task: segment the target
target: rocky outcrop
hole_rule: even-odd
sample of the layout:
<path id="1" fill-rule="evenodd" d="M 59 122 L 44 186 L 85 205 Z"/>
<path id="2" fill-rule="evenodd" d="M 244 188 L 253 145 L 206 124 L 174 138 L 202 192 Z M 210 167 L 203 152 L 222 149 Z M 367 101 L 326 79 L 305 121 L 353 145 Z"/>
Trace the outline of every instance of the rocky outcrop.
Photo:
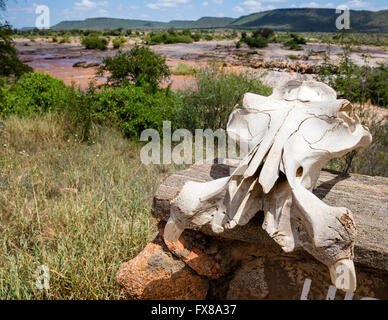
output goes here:
<path id="1" fill-rule="evenodd" d="M 122 287 L 127 298 L 133 300 L 170 300 L 174 299 L 181 300 L 200 300 L 206 297 L 208 289 L 208 280 L 195 274 L 184 262 L 179 259 L 174 257 L 166 247 L 160 237 L 157 237 L 152 243 L 148 244 L 146 248 L 135 258 L 126 263 L 122 264 L 116 276 L 116 282 Z"/>
<path id="2" fill-rule="evenodd" d="M 216 235 L 207 227 L 195 231 L 187 229 L 178 241 L 173 243 L 163 240 L 163 229 L 170 213 L 170 202 L 187 181 L 209 181 L 229 175 L 233 168 L 223 164 L 204 165 L 194 166 L 171 176 L 161 185 L 154 198 L 152 210 L 153 215 L 160 220 L 159 234 L 153 243 L 149 244 L 136 258 L 122 265 L 116 277 L 118 284 L 124 289 L 127 299 L 299 299 L 303 297 L 309 299 L 361 299 L 365 298 L 388 299 L 388 205 L 387 178 L 357 175 L 343 176 L 327 171 L 322 172 L 314 193 L 330 205 L 347 207 L 353 212 L 358 231 L 354 260 L 358 280 L 357 291 L 352 295 L 337 291 L 332 287 L 327 267 L 302 250 L 287 254 L 267 234 L 262 228 L 263 216 L 260 212 L 245 226 Z"/>

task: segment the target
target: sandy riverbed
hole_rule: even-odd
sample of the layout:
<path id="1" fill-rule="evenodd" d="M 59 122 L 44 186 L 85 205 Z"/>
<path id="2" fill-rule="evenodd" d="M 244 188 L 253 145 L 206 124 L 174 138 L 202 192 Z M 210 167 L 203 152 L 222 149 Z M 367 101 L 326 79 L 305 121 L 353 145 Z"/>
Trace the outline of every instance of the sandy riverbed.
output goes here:
<path id="1" fill-rule="evenodd" d="M 288 64 L 314 65 L 322 62 L 323 54 L 329 52 L 331 60 L 335 63 L 339 61 L 342 50 L 339 46 L 330 46 L 313 43 L 302 46 L 304 51 L 293 51 L 284 49 L 281 44 L 272 43 L 266 48 L 257 50 L 256 54 L 246 55 L 253 50 L 246 47 L 236 49 L 234 41 L 230 40 L 223 41 L 204 41 L 187 44 L 156 45 L 151 47 L 155 52 L 166 56 L 167 64 L 171 67 L 177 63 L 182 62 L 198 67 L 204 67 L 210 60 L 214 59 L 223 63 L 232 70 L 238 72 L 248 71 L 260 77 L 264 82 L 272 86 L 282 84 L 292 79 L 309 80 L 315 76 L 311 74 L 301 74 L 297 72 L 292 72 L 288 69 L 274 68 L 270 69 L 254 68 L 255 62 L 284 62 Z M 36 39 L 34 43 L 27 39 L 17 39 L 16 43 L 21 59 L 38 71 L 48 73 L 57 78 L 64 80 L 66 84 L 74 83 L 82 88 L 87 88 L 91 80 L 101 83 L 107 80 L 103 78 L 95 78 L 96 68 L 73 68 L 74 63 L 82 61 L 89 63 L 100 63 L 104 57 L 116 55 L 117 50 L 109 49 L 105 51 L 93 50 L 86 50 L 75 40 L 70 44 L 55 44 L 45 39 Z M 388 49 L 377 47 L 359 46 L 351 56 L 354 62 L 361 65 L 365 62 L 365 56 L 369 57 L 367 62 L 372 65 L 388 61 Z M 171 76 L 172 90 L 182 89 L 195 85 L 194 79 L 189 76 Z M 129 50 L 134 44 L 133 40 L 122 50 Z M 291 55 L 297 56 L 297 59 L 289 59 Z"/>

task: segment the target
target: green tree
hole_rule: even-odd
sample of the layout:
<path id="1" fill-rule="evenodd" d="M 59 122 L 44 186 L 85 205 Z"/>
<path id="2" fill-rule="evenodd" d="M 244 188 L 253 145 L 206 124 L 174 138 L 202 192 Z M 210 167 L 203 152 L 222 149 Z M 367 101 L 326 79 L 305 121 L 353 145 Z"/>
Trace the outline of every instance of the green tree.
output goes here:
<path id="1" fill-rule="evenodd" d="M 33 71 L 31 70 L 33 69 L 26 65 L 18 58 L 16 50 L 12 39 L 13 31 L 11 27 L 7 23 L 3 24 L 0 20 L 0 76 L 14 76 L 18 77 L 27 72 Z M 0 0 L 0 10 L 6 10 L 6 0 Z"/>
<path id="2" fill-rule="evenodd" d="M 17 51 L 14 45 L 12 38 L 13 32 L 11 28 L 8 24 L 0 25 L 0 76 L 12 76 L 19 77 L 23 74 L 32 71 L 32 68 L 25 64 L 19 59 L 17 55 Z"/>
<path id="3" fill-rule="evenodd" d="M 98 73 L 101 75 L 107 71 L 111 74 L 108 81 L 116 85 L 118 85 L 124 82 L 132 82 L 139 86 L 149 85 L 153 90 L 157 88 L 159 83 L 164 80 L 169 78 L 170 74 L 170 71 L 167 65 L 164 57 L 158 55 L 147 47 L 141 46 L 136 46 L 128 52 L 119 51 L 114 57 L 107 57 L 103 59 L 103 63 Z"/>

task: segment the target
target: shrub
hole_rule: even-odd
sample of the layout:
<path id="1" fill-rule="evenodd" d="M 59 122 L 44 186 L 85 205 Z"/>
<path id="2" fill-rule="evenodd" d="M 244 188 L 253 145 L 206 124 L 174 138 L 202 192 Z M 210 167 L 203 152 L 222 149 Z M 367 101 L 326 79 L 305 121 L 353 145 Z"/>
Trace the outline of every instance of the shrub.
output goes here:
<path id="1" fill-rule="evenodd" d="M 123 44 L 127 42 L 127 39 L 126 39 L 122 37 L 117 37 L 119 38 L 116 38 L 112 41 L 114 49 L 119 49 Z"/>
<path id="2" fill-rule="evenodd" d="M 0 111 L 3 115 L 16 114 L 26 116 L 36 113 L 42 113 L 63 108 L 66 103 L 68 90 L 63 82 L 54 78 L 47 74 L 39 73 L 27 73 L 21 77 L 19 81 L 12 87 L 7 87 L 3 89 L 3 96 L 0 102 Z"/>
<path id="3" fill-rule="evenodd" d="M 251 49 L 252 48 L 264 48 L 268 46 L 268 41 L 264 38 L 260 36 L 256 37 L 249 37 L 245 39 L 245 41 Z"/>
<path id="4" fill-rule="evenodd" d="M 346 173 L 350 171 L 362 174 L 386 176 L 388 171 L 387 134 L 388 123 L 371 108 L 368 106 L 369 102 L 384 107 L 388 107 L 388 98 L 386 90 L 386 84 L 388 81 L 388 67 L 382 64 L 374 68 L 366 64 L 362 66 L 355 65 L 350 58 L 351 49 L 348 45 L 344 47 L 344 53 L 339 64 L 332 65 L 326 56 L 325 63 L 321 66 L 320 75 L 317 80 L 325 81 L 336 90 L 339 96 L 357 104 L 355 113 L 359 116 L 363 124 L 369 127 L 373 138 L 372 145 L 368 149 L 354 152 L 340 159 L 336 159 L 331 161 L 327 167 Z"/>
<path id="5" fill-rule="evenodd" d="M 67 87 L 66 96 L 66 100 L 62 107 L 57 111 L 63 115 L 62 119 L 64 120 L 63 126 L 67 134 L 76 135 L 81 142 L 86 142 L 91 140 L 91 135 L 92 123 L 97 119 L 93 112 L 95 103 L 95 90 L 93 86 L 89 86 L 91 87 L 85 92 L 73 87 Z"/>
<path id="6" fill-rule="evenodd" d="M 195 42 L 197 42 L 201 40 L 201 34 L 195 33 L 197 34 L 192 34 L 191 37 Z"/>
<path id="7" fill-rule="evenodd" d="M 360 66 L 356 65 L 350 58 L 351 49 L 349 47 L 344 49 L 344 53 L 338 65 L 334 65 L 326 58 L 324 63 L 320 66 L 320 74 L 318 77 L 319 80 L 326 82 L 338 92 L 341 97 L 357 103 L 363 104 L 369 101 L 375 105 L 388 108 L 388 92 L 386 88 L 388 81 L 388 65 L 384 64 L 380 64 L 376 67 L 372 67 L 367 64 Z"/>
<path id="8" fill-rule="evenodd" d="M 273 30 L 267 28 L 261 28 L 263 29 L 259 29 L 255 31 L 254 31 L 252 36 L 255 38 L 260 37 L 267 39 L 269 39 L 275 35 L 273 34 L 275 34 Z"/>
<path id="9" fill-rule="evenodd" d="M 247 33 L 243 32 L 240 40 L 236 45 L 237 48 L 240 48 L 242 43 L 246 43 L 250 48 L 263 48 L 268 46 L 269 39 L 274 35 L 273 31 L 269 29 L 259 29 L 254 32 L 253 32 L 251 37 L 248 37 Z"/>
<path id="10" fill-rule="evenodd" d="M 61 44 L 66 43 L 71 43 L 70 37 L 66 36 L 67 37 L 63 37 L 60 41 L 59 43 Z"/>
<path id="11" fill-rule="evenodd" d="M 152 93 L 148 92 L 145 88 L 127 84 L 122 86 L 109 89 L 96 93 L 94 98 L 93 113 L 96 120 L 104 122 L 104 121 L 115 122 L 119 125 L 124 135 L 130 138 L 139 138 L 142 131 L 149 128 L 156 129 L 162 134 L 163 132 L 163 121 L 174 121 L 176 112 L 180 107 L 180 100 L 177 95 L 166 89 L 159 89 Z"/>
<path id="12" fill-rule="evenodd" d="M 292 34 L 290 35 L 291 39 L 284 43 L 284 46 L 288 48 L 290 50 L 302 50 L 302 48 L 300 46 L 300 44 L 306 44 L 306 40 L 302 37 L 297 35 L 298 34 Z"/>
<path id="13" fill-rule="evenodd" d="M 104 38 L 96 35 L 89 35 L 82 40 L 82 45 L 84 45 L 86 49 L 95 49 L 106 50 L 108 45 L 108 43 L 107 39 Z"/>
<path id="14" fill-rule="evenodd" d="M 354 173 L 376 176 L 388 176 L 388 153 L 387 149 L 388 133 L 388 122 L 385 121 L 372 110 L 364 107 L 356 107 L 356 113 L 360 118 L 363 124 L 369 128 L 373 138 L 372 145 L 366 149 L 358 151 L 354 151 L 344 157 L 330 161 L 327 167 L 343 173 L 353 172 Z"/>
<path id="15" fill-rule="evenodd" d="M 298 44 L 292 41 L 287 42 L 285 43 L 285 47 L 287 47 L 287 49 L 292 50 L 298 51 L 302 50 L 302 47 L 298 45 Z"/>
<path id="16" fill-rule="evenodd" d="M 388 65 L 380 63 L 377 67 L 373 68 L 369 68 L 369 73 L 367 79 L 368 79 L 367 84 L 367 96 L 371 101 L 374 105 L 382 106 L 388 108 L 388 92 L 387 88 L 388 80 Z"/>
<path id="17" fill-rule="evenodd" d="M 191 35 L 183 33 L 183 32 L 179 34 L 174 32 L 175 31 L 170 30 L 169 32 L 165 33 L 156 33 L 158 34 L 151 33 L 147 39 L 146 40 L 147 44 L 152 45 L 161 44 L 161 43 L 165 44 L 184 43 L 191 43 L 194 41 Z"/>
<path id="18" fill-rule="evenodd" d="M 182 127 L 186 128 L 193 131 L 197 128 L 209 128 L 215 130 L 221 128 L 225 128 L 229 117 L 234 108 L 239 102 L 243 94 L 250 92 L 265 95 L 270 95 L 273 90 L 252 77 L 248 74 L 239 74 L 227 72 L 224 68 L 214 65 L 209 69 L 204 69 L 199 71 L 197 75 L 197 90 L 188 90 L 183 93 L 183 105 L 180 111 L 178 120 Z"/>
<path id="19" fill-rule="evenodd" d="M 170 72 L 164 57 L 158 55 L 147 47 L 140 46 L 136 46 L 128 52 L 123 52 L 119 51 L 114 57 L 107 57 L 103 59 L 103 63 L 99 70 L 99 74 L 103 74 L 105 71 L 109 71 L 111 74 L 107 80 L 117 85 L 127 81 L 133 82 L 137 85 L 150 85 L 154 90 L 158 85 L 159 83 L 170 76 Z"/>
<path id="20" fill-rule="evenodd" d="M 213 39 L 215 38 L 211 35 L 207 34 L 204 36 L 204 40 L 209 41 L 215 40 Z"/>

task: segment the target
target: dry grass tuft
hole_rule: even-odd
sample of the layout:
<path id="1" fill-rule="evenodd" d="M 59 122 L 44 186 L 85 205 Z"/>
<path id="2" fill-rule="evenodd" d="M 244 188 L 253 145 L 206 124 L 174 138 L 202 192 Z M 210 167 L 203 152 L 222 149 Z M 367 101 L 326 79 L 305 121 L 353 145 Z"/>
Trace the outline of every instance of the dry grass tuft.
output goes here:
<path id="1" fill-rule="evenodd" d="M 76 136 L 64 139 L 66 134 L 60 119 L 52 114 L 34 119 L 22 119 L 15 117 L 2 121 L 0 128 L 0 247 L 0 299 L 119 299 L 120 295 L 114 282 L 114 278 L 119 265 L 135 256 L 153 237 L 156 232 L 155 222 L 150 213 L 151 200 L 156 189 L 163 179 L 174 171 L 173 167 L 144 166 L 139 161 L 140 145 L 123 138 L 120 132 L 113 129 L 98 127 L 93 128 L 94 142 L 88 145 L 80 142 Z M 49 290 L 39 291 L 35 287 L 36 268 L 41 265 L 48 265 L 51 275 Z"/>

